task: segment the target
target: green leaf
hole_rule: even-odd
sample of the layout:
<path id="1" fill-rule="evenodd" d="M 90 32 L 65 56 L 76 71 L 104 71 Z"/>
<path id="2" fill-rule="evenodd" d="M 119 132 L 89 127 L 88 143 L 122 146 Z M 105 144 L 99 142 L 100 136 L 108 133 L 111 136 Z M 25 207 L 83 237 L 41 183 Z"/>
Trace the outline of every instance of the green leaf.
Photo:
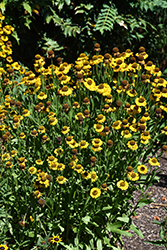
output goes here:
<path id="1" fill-rule="evenodd" d="M 65 0 L 65 2 L 68 6 L 69 4 L 70 6 L 71 0 Z"/>
<path id="2" fill-rule="evenodd" d="M 149 204 L 152 202 L 154 202 L 154 200 L 152 199 L 143 199 L 138 203 L 137 207 L 139 208 Z"/>
<path id="3" fill-rule="evenodd" d="M 133 232 L 137 234 L 139 237 L 144 238 L 143 234 L 142 233 L 136 226 L 135 224 L 134 226 L 133 222 L 130 226 L 130 229 L 134 231 Z"/>
<path id="4" fill-rule="evenodd" d="M 103 249 L 102 245 L 102 241 L 103 240 L 99 239 L 97 241 L 97 250 L 102 250 Z"/>
<path id="5" fill-rule="evenodd" d="M 0 4 L 0 8 L 2 12 L 3 14 L 5 10 L 6 10 L 5 3 L 6 2 L 1 2 Z"/>
<path id="6" fill-rule="evenodd" d="M 130 222 L 129 221 L 129 217 L 124 214 L 123 213 L 122 217 L 117 217 L 117 220 L 122 221 L 126 223 Z"/>
<path id="7" fill-rule="evenodd" d="M 82 221 L 86 224 L 88 224 L 90 221 L 91 217 L 87 215 L 86 216 L 82 218 Z"/>
<path id="8" fill-rule="evenodd" d="M 162 246 L 166 244 L 167 244 L 167 242 L 165 241 L 159 240 L 155 240 L 157 241 L 145 241 L 143 242 L 148 243 L 158 246 Z"/>
<path id="9" fill-rule="evenodd" d="M 27 2 L 23 2 L 23 6 L 26 11 L 30 14 L 32 13 L 32 11 L 31 7 Z"/>

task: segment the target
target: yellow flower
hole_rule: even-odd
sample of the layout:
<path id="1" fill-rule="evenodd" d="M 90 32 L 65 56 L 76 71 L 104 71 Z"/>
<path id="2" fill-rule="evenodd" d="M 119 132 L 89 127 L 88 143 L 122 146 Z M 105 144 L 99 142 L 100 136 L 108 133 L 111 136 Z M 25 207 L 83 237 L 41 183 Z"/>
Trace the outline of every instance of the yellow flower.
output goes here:
<path id="1" fill-rule="evenodd" d="M 49 124 L 52 126 L 56 125 L 58 121 L 56 118 L 57 117 L 53 117 L 49 118 Z"/>
<path id="2" fill-rule="evenodd" d="M 42 92 L 41 91 L 39 95 L 37 95 L 38 99 L 43 100 L 47 98 L 47 94 L 46 94 Z"/>
<path id="3" fill-rule="evenodd" d="M 64 85 L 59 91 L 59 93 L 63 96 L 68 96 L 72 94 L 72 88 L 70 88 L 66 85 Z"/>
<path id="4" fill-rule="evenodd" d="M 87 171 L 83 171 L 81 174 L 82 178 L 86 179 L 86 180 L 91 178 L 91 174 Z"/>
<path id="5" fill-rule="evenodd" d="M 101 190 L 98 188 L 95 187 L 91 189 L 90 192 L 90 196 L 95 199 L 99 197 L 101 194 Z"/>
<path id="6" fill-rule="evenodd" d="M 66 134 L 70 131 L 70 127 L 64 126 L 63 127 L 61 132 L 64 134 Z"/>
<path id="7" fill-rule="evenodd" d="M 89 78 L 87 78 L 87 80 L 86 78 L 84 82 L 83 82 L 85 87 L 89 90 L 92 91 L 96 91 L 96 87 L 97 89 L 96 84 L 93 79 Z"/>
<path id="8" fill-rule="evenodd" d="M 31 215 L 30 217 L 30 221 L 33 222 L 34 220 L 34 219 Z"/>
<path id="9" fill-rule="evenodd" d="M 117 130 L 121 129 L 121 124 L 123 123 L 119 120 L 118 120 L 116 121 L 112 124 L 112 127 Z"/>
<path id="10" fill-rule="evenodd" d="M 30 174 L 34 174 L 38 171 L 37 170 L 36 168 L 32 166 L 32 168 L 31 166 L 28 170 Z"/>
<path id="11" fill-rule="evenodd" d="M 56 148 L 54 151 L 54 153 L 57 155 L 55 156 L 59 156 L 63 155 L 64 150 L 61 148 Z"/>
<path id="12" fill-rule="evenodd" d="M 104 143 L 103 142 L 102 140 L 98 138 L 94 138 L 92 141 L 92 145 L 94 146 L 98 146 L 96 145 L 100 146 Z"/>
<path id="13" fill-rule="evenodd" d="M 117 182 L 117 187 L 122 190 L 127 190 L 129 186 L 128 182 L 123 180 L 121 180 Z"/>
<path id="14" fill-rule="evenodd" d="M 138 147 L 137 143 L 133 140 L 129 141 L 128 140 L 127 146 L 132 150 L 137 150 L 138 148 Z"/>
<path id="15" fill-rule="evenodd" d="M 98 177 L 95 171 L 93 171 L 89 174 L 91 174 L 91 182 L 95 182 L 98 178 Z"/>
<path id="16" fill-rule="evenodd" d="M 38 165 L 43 165 L 43 161 L 39 159 L 34 162 Z"/>
<path id="17" fill-rule="evenodd" d="M 3 250 L 8 250 L 8 246 L 4 244 L 0 244 L 0 249 Z M 1 15 L 1 14 L 0 13 L 0 15 Z M 0 19 L 1 19 L 1 18 L 0 17 Z"/>
<path id="18" fill-rule="evenodd" d="M 68 180 L 66 178 L 62 176 L 58 176 L 56 179 L 56 180 L 59 184 L 63 184 Z"/>
<path id="19" fill-rule="evenodd" d="M 75 164 L 74 170 L 79 173 L 82 173 L 84 169 L 82 165 L 81 164 L 77 164 L 76 166 Z"/>
<path id="20" fill-rule="evenodd" d="M 81 142 L 79 142 L 79 147 L 82 149 L 86 149 L 88 147 L 89 143 L 85 140 L 81 140 Z"/>
<path id="21" fill-rule="evenodd" d="M 63 240 L 62 239 L 60 236 L 53 236 L 51 240 L 52 243 L 58 243 Z"/>
<path id="22" fill-rule="evenodd" d="M 9 161 L 7 161 L 5 165 L 6 168 L 12 168 L 13 164 Z"/>
<path id="23" fill-rule="evenodd" d="M 125 138 L 129 138 L 133 136 L 132 135 L 129 131 L 130 130 L 123 130 L 125 131 L 121 131 L 121 135 Z"/>
<path id="24" fill-rule="evenodd" d="M 95 120 L 99 123 L 103 123 L 106 119 L 106 118 L 103 114 L 99 114 Z"/>
<path id="25" fill-rule="evenodd" d="M 166 135 L 167 135 L 167 126 L 165 127 L 160 131 L 163 133 Z"/>
<path id="26" fill-rule="evenodd" d="M 10 160 L 10 154 L 8 153 L 4 153 L 6 154 L 2 154 L 2 161 L 6 161 Z"/>
<path id="27" fill-rule="evenodd" d="M 18 62 L 14 62 L 14 63 L 10 65 L 14 68 L 12 69 L 19 70 L 20 70 L 21 67 Z"/>
<path id="28" fill-rule="evenodd" d="M 39 126 L 38 131 L 38 132 L 43 133 L 47 132 L 46 131 L 46 128 L 43 126 Z"/>
<path id="29" fill-rule="evenodd" d="M 151 158 L 150 157 L 149 162 L 151 166 L 159 166 L 160 164 L 156 158 L 154 157 L 155 158 Z"/>
<path id="30" fill-rule="evenodd" d="M 146 107 L 145 106 L 147 105 L 146 100 L 144 97 L 140 96 L 139 98 L 136 98 L 135 102 L 137 106 L 141 107 L 140 106 Z"/>
<path id="31" fill-rule="evenodd" d="M 103 125 L 98 123 L 99 124 L 94 124 L 94 127 L 95 131 L 99 133 L 103 131 L 104 127 Z"/>
<path id="32" fill-rule="evenodd" d="M 24 139 L 26 136 L 23 132 L 19 134 L 21 135 L 19 137 L 22 139 Z"/>
<path id="33" fill-rule="evenodd" d="M 28 117 L 30 115 L 30 111 L 29 111 L 26 109 L 24 109 L 22 113 L 22 114 L 24 117 Z"/>
<path id="34" fill-rule="evenodd" d="M 146 174 L 148 170 L 146 166 L 144 165 L 139 165 L 137 168 L 138 172 L 141 174 Z"/>
<path id="35" fill-rule="evenodd" d="M 138 173 L 136 173 L 132 171 L 127 174 L 127 175 L 129 179 L 129 180 L 133 181 L 137 181 L 139 178 L 139 177 Z"/>

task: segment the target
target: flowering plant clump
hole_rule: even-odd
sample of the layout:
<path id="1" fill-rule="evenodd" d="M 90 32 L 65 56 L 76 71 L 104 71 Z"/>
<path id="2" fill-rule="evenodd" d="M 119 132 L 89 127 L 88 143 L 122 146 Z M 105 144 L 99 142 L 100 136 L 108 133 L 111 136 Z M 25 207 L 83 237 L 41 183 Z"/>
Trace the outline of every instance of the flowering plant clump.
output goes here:
<path id="1" fill-rule="evenodd" d="M 34 72 L 27 70 L 23 73 L 14 68 L 12 76 L 5 71 L 1 76 L 0 132 L 1 142 L 1 192 L 2 233 L 0 237 L 2 242 L 6 241 L 10 249 L 31 249 L 35 248 L 66 249 L 119 249 L 123 248 L 122 235 L 133 236 L 128 230 L 132 230 L 142 237 L 142 233 L 133 223 L 131 218 L 137 208 L 152 202 L 144 192 L 157 180 L 156 173 L 159 167 L 158 150 L 167 151 L 166 140 L 166 119 L 167 113 L 166 96 L 166 80 L 162 78 L 160 70 L 150 61 L 146 61 L 148 56 L 144 48 L 140 46 L 139 53 L 134 55 L 129 49 L 121 54 L 117 47 L 113 49 L 111 54 L 100 55 L 98 51 L 92 58 L 82 52 L 73 65 L 63 62 L 61 58 L 56 59 L 58 66 L 54 65 L 52 56 L 49 66 L 45 66 L 45 58 L 39 55 L 35 55 Z M 133 194 L 134 190 L 141 190 L 141 195 L 137 203 L 133 207 Z"/>

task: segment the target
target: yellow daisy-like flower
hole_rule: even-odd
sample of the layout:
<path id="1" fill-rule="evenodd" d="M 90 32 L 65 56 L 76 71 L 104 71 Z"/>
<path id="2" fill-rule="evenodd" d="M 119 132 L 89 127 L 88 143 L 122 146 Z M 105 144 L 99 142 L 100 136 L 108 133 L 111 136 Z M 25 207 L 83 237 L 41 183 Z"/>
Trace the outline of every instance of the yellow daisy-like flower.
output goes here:
<path id="1" fill-rule="evenodd" d="M 63 134 L 67 134 L 70 130 L 70 127 L 64 126 L 63 127 L 61 131 Z"/>
<path id="2" fill-rule="evenodd" d="M 77 164 L 76 166 L 75 164 L 74 170 L 79 173 L 82 173 L 84 169 L 82 165 L 81 164 Z"/>
<path id="3" fill-rule="evenodd" d="M 144 165 L 139 165 L 137 168 L 138 172 L 141 174 L 146 174 L 148 170 L 146 166 Z"/>
<path id="4" fill-rule="evenodd" d="M 163 133 L 166 135 L 167 135 L 167 126 L 165 127 L 160 131 Z"/>
<path id="5" fill-rule="evenodd" d="M 144 97 L 140 96 L 139 98 L 136 98 L 135 102 L 137 106 L 141 107 L 140 106 L 146 107 L 145 106 L 147 105 L 146 100 Z"/>
<path id="6" fill-rule="evenodd" d="M 34 174 L 38 171 L 37 170 L 36 168 L 32 166 L 32 168 L 31 166 L 28 170 L 30 174 Z"/>
<path id="7" fill-rule="evenodd" d="M 2 161 L 6 161 L 10 160 L 10 154 L 8 153 L 4 153 L 6 154 L 2 154 Z"/>
<path id="8" fill-rule="evenodd" d="M 58 163 L 57 165 L 57 169 L 55 170 L 62 171 L 65 169 L 65 165 L 62 163 Z"/>
<path id="9" fill-rule="evenodd" d="M 0 244 L 0 250 L 8 250 L 8 246 L 4 244 Z"/>
<path id="10" fill-rule="evenodd" d="M 137 95 L 137 92 L 133 89 L 131 89 L 125 92 L 129 95 L 127 96 L 134 97 Z"/>
<path id="11" fill-rule="evenodd" d="M 16 156 L 18 152 L 16 150 L 12 150 L 10 153 L 11 158 L 12 157 Z"/>
<path id="12" fill-rule="evenodd" d="M 118 121 L 115 121 L 112 125 L 113 128 L 117 130 L 121 129 L 122 122 L 120 120 L 116 120 Z"/>
<path id="13" fill-rule="evenodd" d="M 129 186 L 128 182 L 123 180 L 121 180 L 117 182 L 117 187 L 122 190 L 127 190 Z"/>
<path id="14" fill-rule="evenodd" d="M 56 148 L 54 151 L 54 153 L 57 155 L 55 156 L 59 156 L 63 155 L 64 150 L 61 148 Z"/>
<path id="15" fill-rule="evenodd" d="M 92 145 L 94 146 L 98 146 L 96 145 L 100 146 L 104 143 L 103 142 L 102 140 L 98 138 L 94 138 L 92 141 Z"/>
<path id="16" fill-rule="evenodd" d="M 99 124 L 94 124 L 94 127 L 95 131 L 99 133 L 103 131 L 104 127 L 103 125 L 98 123 Z"/>
<path id="17" fill-rule="evenodd" d="M 93 171 L 89 174 L 91 174 L 91 182 L 95 182 L 98 178 L 98 177 L 95 171 Z"/>
<path id="18" fill-rule="evenodd" d="M 62 239 L 60 236 L 53 236 L 51 240 L 52 243 L 58 243 L 63 240 Z"/>
<path id="19" fill-rule="evenodd" d="M 43 126 L 39 126 L 38 131 L 38 132 L 43 133 L 47 132 L 46 131 L 46 128 Z"/>
<path id="20" fill-rule="evenodd" d="M 5 165 L 6 168 L 12 168 L 13 166 L 13 164 L 9 161 L 7 161 Z"/>
<path id="21" fill-rule="evenodd" d="M 64 85 L 59 91 L 59 93 L 63 96 L 68 96 L 72 94 L 72 88 L 70 88 L 66 85 Z"/>
<path id="22" fill-rule="evenodd" d="M 95 187 L 91 189 L 90 192 L 90 196 L 95 199 L 99 197 L 101 194 L 101 190 L 98 188 Z"/>
<path id="23" fill-rule="evenodd" d="M 49 119 L 49 124 L 52 126 L 56 125 L 58 121 L 56 117 L 52 117 L 50 118 Z"/>
<path id="24" fill-rule="evenodd" d="M 30 111 L 29 111 L 26 109 L 24 109 L 22 113 L 22 114 L 24 117 L 28 117 L 30 115 Z"/>
<path id="25" fill-rule="evenodd" d="M 94 152 L 98 152 L 102 150 L 102 149 L 103 148 L 98 145 L 94 145 L 92 148 L 92 149 Z"/>
<path id="26" fill-rule="evenodd" d="M 137 143 L 133 140 L 129 141 L 128 140 L 127 146 L 132 150 L 137 150 L 138 148 L 138 147 Z"/>
<path id="27" fill-rule="evenodd" d="M 56 162 L 59 160 L 57 158 L 52 155 L 50 156 L 48 156 L 47 160 L 49 164 L 53 164 L 51 163 Z"/>
<path id="28" fill-rule="evenodd" d="M 22 134 L 21 132 L 19 137 L 22 139 L 24 139 L 26 136 L 23 131 Z"/>
<path id="29" fill-rule="evenodd" d="M 39 159 L 34 162 L 38 165 L 43 165 L 43 161 L 40 159 Z"/>
<path id="30" fill-rule="evenodd" d="M 127 174 L 127 175 L 129 179 L 129 180 L 133 181 L 137 181 L 139 178 L 139 177 L 138 173 L 136 173 L 132 171 Z"/>
<path id="31" fill-rule="evenodd" d="M 149 164 L 152 166 L 159 166 L 160 164 L 156 158 L 154 157 L 155 158 L 150 158 L 149 160 Z"/>
<path id="32" fill-rule="evenodd" d="M 147 140 L 151 139 L 151 137 L 149 131 L 144 131 L 141 136 L 141 139 Z"/>
<path id="33" fill-rule="evenodd" d="M 81 140 L 81 142 L 79 142 L 79 147 L 82 149 L 86 149 L 88 147 L 89 143 L 85 140 Z"/>
<path id="34" fill-rule="evenodd" d="M 59 184 L 63 184 L 68 180 L 66 178 L 62 176 L 58 176 L 56 179 L 56 180 Z"/>
<path id="35" fill-rule="evenodd" d="M 87 171 L 83 171 L 81 174 L 82 178 L 85 179 L 86 179 L 86 180 L 91 178 L 91 174 Z"/>
<path id="36" fill-rule="evenodd" d="M 99 114 L 95 120 L 99 123 L 103 123 L 106 119 L 106 118 L 103 114 Z"/>
<path id="37" fill-rule="evenodd" d="M 121 135 L 125 138 L 129 138 L 133 136 L 132 135 L 129 131 L 130 130 L 123 130 L 125 131 L 121 131 Z"/>
<path id="38" fill-rule="evenodd" d="M 47 98 L 47 94 L 43 93 L 45 92 L 40 92 L 38 96 L 37 94 L 38 99 L 43 100 Z"/>
<path id="39" fill-rule="evenodd" d="M 85 87 L 89 90 L 92 91 L 96 91 L 97 87 L 96 84 L 93 79 L 89 78 L 87 78 L 87 80 L 86 78 L 84 82 L 83 82 Z"/>

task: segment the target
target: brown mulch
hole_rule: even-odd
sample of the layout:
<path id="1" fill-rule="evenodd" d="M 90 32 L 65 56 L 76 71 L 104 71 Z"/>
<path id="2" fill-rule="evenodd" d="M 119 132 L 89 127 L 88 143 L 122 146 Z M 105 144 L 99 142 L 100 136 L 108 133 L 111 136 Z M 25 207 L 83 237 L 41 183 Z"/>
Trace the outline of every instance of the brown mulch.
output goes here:
<path id="1" fill-rule="evenodd" d="M 152 186 L 148 188 L 147 193 L 151 193 L 149 197 L 149 198 L 153 198 L 155 204 L 150 204 L 140 208 L 136 210 L 137 214 L 138 215 L 133 218 L 132 217 L 133 222 L 142 232 L 145 238 L 141 238 L 134 233 L 132 238 L 123 236 L 124 248 L 124 250 L 135 250 L 133 249 L 142 250 L 159 250 L 164 249 L 164 246 L 157 246 L 143 242 L 146 241 L 161 240 L 160 236 L 159 235 L 160 230 L 160 226 L 156 224 L 151 223 L 156 220 L 160 221 L 163 221 L 164 217 L 166 217 L 167 216 L 167 212 L 166 211 L 163 207 L 163 205 L 167 207 L 167 155 L 163 154 L 160 161 L 160 166 L 159 170 L 163 172 L 157 175 L 160 177 L 160 181 L 156 183 Z M 134 199 L 137 201 L 140 195 L 140 191 L 136 191 L 135 193 L 134 191 Z"/>

